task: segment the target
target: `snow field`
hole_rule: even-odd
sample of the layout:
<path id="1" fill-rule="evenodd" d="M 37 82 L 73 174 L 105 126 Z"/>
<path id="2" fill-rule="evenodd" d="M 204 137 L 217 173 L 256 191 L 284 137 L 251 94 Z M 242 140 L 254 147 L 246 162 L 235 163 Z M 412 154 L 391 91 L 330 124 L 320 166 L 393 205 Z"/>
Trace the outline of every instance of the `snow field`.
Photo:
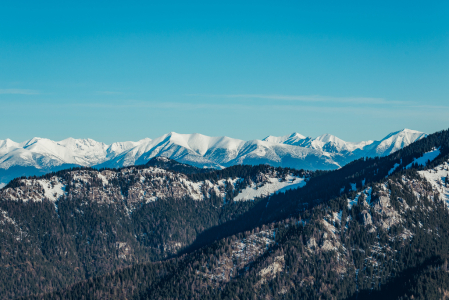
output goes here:
<path id="1" fill-rule="evenodd" d="M 415 163 L 422 166 L 426 166 L 427 162 L 428 161 L 432 161 L 440 154 L 440 150 L 438 149 L 434 149 L 430 151 L 425 153 L 424 153 L 422 157 L 415 159 L 414 160 L 414 161 L 406 166 L 406 170 L 407 169 L 411 168 L 414 163 Z"/>
<path id="2" fill-rule="evenodd" d="M 333 169 L 338 168 L 345 164 L 348 155 L 366 156 L 387 155 L 427 135 L 421 132 L 405 129 L 400 131 L 392 133 L 382 140 L 377 142 L 369 141 L 357 143 L 347 142 L 329 134 L 322 135 L 316 138 L 306 137 L 296 133 L 288 136 L 278 137 L 268 137 L 263 140 L 244 141 L 227 137 L 211 137 L 199 134 L 180 134 L 173 132 L 164 135 L 153 140 L 148 138 L 135 142 L 120 142 L 109 145 L 89 139 L 77 139 L 69 138 L 58 142 L 43 138 L 33 138 L 20 144 L 9 140 L 0 140 L 0 169 L 6 170 L 13 166 L 30 167 L 50 172 L 65 164 L 73 165 L 107 167 L 112 168 L 146 163 L 151 158 L 157 156 L 163 156 L 199 167 L 210 167 L 219 169 L 228 166 L 239 164 L 266 164 L 288 166 L 297 168 L 320 169 Z M 4 177 L 4 182 L 0 182 L 0 187 L 13 178 Z M 29 175 L 35 175 L 36 171 L 30 171 Z M 288 163 L 283 162 L 284 158 L 288 158 Z"/>
<path id="3" fill-rule="evenodd" d="M 446 187 L 445 181 L 449 174 L 449 165 L 448 161 L 443 163 L 434 168 L 422 171 L 417 172 L 422 176 L 432 185 L 433 189 L 440 193 L 440 196 L 445 203 L 449 206 L 449 183 Z"/>
<path id="4" fill-rule="evenodd" d="M 306 182 L 304 178 L 297 177 L 289 175 L 286 177 L 286 181 L 282 181 L 281 179 L 277 178 L 270 178 L 268 182 L 261 186 L 258 186 L 254 183 L 250 186 L 241 191 L 234 199 L 234 201 L 243 201 L 252 200 L 258 197 L 262 197 L 271 195 L 277 192 L 284 192 L 291 189 L 299 188 L 305 186 Z"/>

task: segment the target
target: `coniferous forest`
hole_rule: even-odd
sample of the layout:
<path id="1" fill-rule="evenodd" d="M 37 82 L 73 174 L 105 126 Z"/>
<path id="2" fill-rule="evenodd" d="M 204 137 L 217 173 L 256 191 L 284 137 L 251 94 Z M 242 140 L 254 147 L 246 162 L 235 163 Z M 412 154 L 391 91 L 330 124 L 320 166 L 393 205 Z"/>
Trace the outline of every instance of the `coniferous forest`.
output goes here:
<path id="1" fill-rule="evenodd" d="M 449 129 L 428 136 L 386 157 L 360 158 L 335 171 L 312 171 L 270 167 L 266 165 L 230 167 L 222 170 L 200 169 L 165 159 L 153 159 L 145 165 L 116 169 L 71 168 L 39 177 L 16 178 L 0 191 L 0 298 L 7 299 L 443 299 L 449 297 L 449 279 L 448 275 L 449 241 L 448 181 L 449 173 Z M 304 186 L 267 195 L 262 194 L 248 201 L 236 200 L 249 187 L 256 191 L 272 181 L 284 182 L 298 177 L 305 182 Z M 435 159 L 420 165 L 418 159 L 435 150 L 440 152 Z M 64 186 L 64 193 L 57 195 L 57 186 Z"/>

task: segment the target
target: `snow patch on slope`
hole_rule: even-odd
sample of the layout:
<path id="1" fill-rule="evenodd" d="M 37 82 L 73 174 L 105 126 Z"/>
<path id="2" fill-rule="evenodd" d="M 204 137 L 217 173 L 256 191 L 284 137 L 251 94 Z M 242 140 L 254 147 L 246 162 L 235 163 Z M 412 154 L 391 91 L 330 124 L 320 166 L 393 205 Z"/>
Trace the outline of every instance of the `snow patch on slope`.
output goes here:
<path id="1" fill-rule="evenodd" d="M 286 177 L 286 181 L 282 181 L 281 179 L 275 178 L 270 178 L 268 182 L 261 186 L 256 186 L 256 184 L 252 184 L 252 185 L 242 190 L 234 199 L 234 201 L 238 201 L 251 200 L 257 197 L 262 197 L 271 195 L 277 192 L 285 192 L 286 190 L 303 187 L 306 183 L 305 178 L 296 177 L 290 175 Z"/>
<path id="2" fill-rule="evenodd" d="M 408 169 L 415 163 L 422 166 L 426 166 L 428 160 L 429 161 L 433 161 L 439 154 L 440 156 L 440 150 L 438 149 L 434 149 L 430 151 L 423 154 L 423 156 L 419 158 L 415 158 L 413 162 L 407 165 L 406 168 Z"/>
<path id="3" fill-rule="evenodd" d="M 60 182 L 54 183 L 53 183 L 48 180 L 42 179 L 41 178 L 40 183 L 44 189 L 44 193 L 45 197 L 52 201 L 56 201 L 60 196 L 64 195 L 65 186 L 61 183 Z"/>
<path id="4" fill-rule="evenodd" d="M 347 203 L 348 209 L 352 209 L 352 206 L 358 203 L 358 200 L 359 198 L 362 194 L 363 193 L 365 198 L 366 204 L 371 205 L 371 199 L 372 189 L 373 188 L 369 187 L 368 188 L 358 193 L 357 194 L 354 199 L 347 199 Z"/>
<path id="5" fill-rule="evenodd" d="M 389 177 L 401 164 L 395 163 L 395 165 L 389 170 L 388 175 Z M 402 159 L 401 162 L 402 163 Z"/>
<path id="6" fill-rule="evenodd" d="M 447 186 L 445 183 L 447 177 L 449 181 L 449 162 L 445 162 L 432 169 L 417 172 L 426 179 L 432 185 L 433 189 L 439 192 L 442 199 L 449 207 L 449 183 Z"/>

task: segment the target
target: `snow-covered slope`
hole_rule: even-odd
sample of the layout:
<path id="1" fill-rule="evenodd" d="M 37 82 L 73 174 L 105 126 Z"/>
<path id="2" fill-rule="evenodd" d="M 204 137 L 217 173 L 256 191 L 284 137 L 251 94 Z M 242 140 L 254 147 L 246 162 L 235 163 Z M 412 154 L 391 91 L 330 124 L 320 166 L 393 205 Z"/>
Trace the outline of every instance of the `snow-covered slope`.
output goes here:
<path id="1" fill-rule="evenodd" d="M 350 153 L 358 157 L 363 157 L 386 156 L 407 146 L 410 144 L 427 136 L 425 133 L 408 129 L 404 129 L 399 131 L 391 133 L 381 140 L 379 141 L 374 141 L 370 140 L 357 143 L 347 142 L 337 137 L 327 133 L 316 138 L 308 137 L 304 137 L 295 133 L 291 135 L 292 137 L 296 135 L 296 139 L 289 139 L 290 136 L 277 137 L 269 136 L 263 140 L 284 144 L 292 145 L 319 150 L 330 153 L 346 154 Z"/>
<path id="2" fill-rule="evenodd" d="M 171 132 L 153 140 L 148 138 L 135 142 L 120 142 L 109 145 L 89 139 L 77 139 L 69 138 L 58 142 L 43 138 L 35 138 L 18 144 L 10 139 L 0 140 L 0 187 L 16 177 L 22 176 L 38 175 L 74 166 L 88 166 L 116 168 L 125 166 L 145 164 L 152 158 L 158 156 L 166 157 L 201 168 L 205 167 L 218 169 L 238 164 L 268 164 L 274 166 L 288 167 L 313 170 L 320 169 L 336 169 L 355 159 L 366 156 L 384 156 L 400 149 L 419 139 L 424 138 L 426 134 L 416 131 L 406 129 L 390 134 L 380 141 L 368 141 L 357 143 L 347 142 L 329 134 L 322 135 L 316 138 L 306 137 L 298 133 L 279 137 L 269 136 L 262 140 L 254 140 L 246 141 L 223 136 L 219 137 L 211 137 L 200 134 L 180 134 Z"/>
<path id="3" fill-rule="evenodd" d="M 0 141 L 0 168 L 7 169 L 13 166 L 32 166 L 40 169 L 45 168 L 49 168 L 65 164 L 69 164 L 85 166 L 92 166 L 114 157 L 126 150 L 147 141 L 147 139 L 137 142 L 131 142 L 115 143 L 111 145 L 107 145 L 90 139 L 77 139 L 69 138 L 58 142 L 43 138 L 36 137 L 22 143 L 16 143 L 10 140 Z"/>
<path id="4" fill-rule="evenodd" d="M 0 140 L 0 188 L 15 177 L 37 175 L 41 175 L 50 172 L 74 166 L 92 166 L 114 158 L 119 154 L 142 143 L 146 142 L 150 139 L 146 139 L 136 142 L 128 142 L 116 143 L 109 145 L 89 139 L 77 139 L 69 138 L 58 142 L 43 138 L 35 138 L 21 143 L 17 143 L 10 140 Z"/>
<path id="5" fill-rule="evenodd" d="M 269 136 L 263 139 L 263 141 L 265 141 L 275 143 L 280 143 L 292 145 L 296 145 L 299 142 L 305 139 L 306 139 L 306 137 L 298 133 L 293 133 L 290 135 L 282 136 L 278 137 L 274 136 Z"/>
<path id="6" fill-rule="evenodd" d="M 171 132 L 153 140 L 149 140 L 125 151 L 116 157 L 100 165 L 100 167 L 119 167 L 137 164 L 144 164 L 150 159 L 156 156 L 164 156 L 184 163 L 188 163 L 195 166 L 204 167 L 220 168 L 222 164 L 235 158 L 239 152 L 239 150 L 245 143 L 245 141 L 226 137 L 211 137 L 199 134 L 180 134 Z"/>
<path id="7" fill-rule="evenodd" d="M 367 156 L 386 156 L 401 149 L 410 144 L 427 136 L 425 133 L 413 130 L 407 129 L 403 129 L 403 130 L 391 133 L 384 138 L 380 141 L 373 142 L 372 144 L 365 148 L 365 150 L 368 150 Z"/>
<path id="8" fill-rule="evenodd" d="M 437 166 L 432 169 L 422 170 L 417 172 L 422 176 L 431 184 L 433 189 L 440 194 L 440 199 L 444 200 L 449 207 L 449 162 L 445 162 Z"/>
<path id="9" fill-rule="evenodd" d="M 97 166 L 110 168 L 140 164 L 144 164 L 150 159 L 156 156 L 164 156 L 177 161 L 200 167 L 217 168 L 221 168 L 239 164 L 247 164 L 251 165 L 262 164 L 267 164 L 275 166 L 309 169 L 335 169 L 341 166 L 331 158 L 333 155 L 325 152 L 301 147 L 258 140 L 245 141 L 226 137 L 210 137 L 199 134 L 179 134 L 172 132 L 161 137 L 123 152 L 115 158 Z"/>
<path id="10" fill-rule="evenodd" d="M 242 190 L 234 199 L 234 201 L 251 200 L 257 197 L 265 197 L 277 192 L 285 192 L 286 190 L 299 188 L 304 186 L 306 184 L 306 180 L 303 178 L 290 175 L 283 179 L 274 177 L 270 178 L 265 182 L 258 184 L 254 183 Z"/>

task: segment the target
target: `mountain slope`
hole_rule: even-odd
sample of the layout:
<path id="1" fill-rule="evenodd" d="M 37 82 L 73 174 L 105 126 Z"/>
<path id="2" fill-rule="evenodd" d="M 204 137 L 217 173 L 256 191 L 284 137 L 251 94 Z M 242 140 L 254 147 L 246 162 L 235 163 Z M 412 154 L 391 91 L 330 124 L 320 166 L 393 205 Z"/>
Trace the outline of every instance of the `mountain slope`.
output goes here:
<path id="1" fill-rule="evenodd" d="M 76 298 L 111 299 L 117 298 L 136 299 L 218 299 L 353 299 L 424 299 L 443 297 L 448 288 L 447 263 L 449 250 L 448 199 L 447 189 L 449 158 L 449 131 L 442 131 L 427 137 L 386 157 L 357 160 L 338 170 L 311 173 L 306 185 L 301 188 L 284 193 L 279 193 L 255 202 L 253 206 L 239 217 L 220 225 L 209 234 L 215 238 L 181 256 L 158 263 L 139 264 L 90 280 L 83 281 L 65 290 L 36 297 L 46 299 L 72 299 Z M 214 173 L 192 174 L 200 180 Z M 423 157 L 432 158 L 418 165 Z M 216 233 L 227 231 L 222 237 Z M 439 153 L 432 157 L 426 153 Z"/>
<path id="2" fill-rule="evenodd" d="M 376 156 L 385 156 L 397 151 L 412 143 L 421 139 L 427 136 L 427 135 L 421 132 L 413 130 L 407 129 L 403 129 L 403 130 L 396 132 L 391 133 L 380 141 L 372 143 L 372 148 L 368 146 L 366 150 L 370 149 L 367 156 L 371 157 Z"/>
<path id="3" fill-rule="evenodd" d="M 16 177 L 24 176 L 39 175 L 75 166 L 92 166 L 113 158 L 124 151 L 146 141 L 115 143 L 108 146 L 90 139 L 76 139 L 70 138 L 57 142 L 48 139 L 38 138 L 34 138 L 22 143 L 16 143 L 10 140 L 0 141 L 0 188 L 12 179 Z"/>
<path id="4" fill-rule="evenodd" d="M 240 217 L 263 198 L 281 189 L 285 190 L 306 184 L 308 172 L 262 166 L 236 166 L 223 170 L 186 174 L 150 166 L 141 166 L 112 170 L 100 170 L 85 168 L 60 171 L 37 178 L 15 179 L 0 191 L 0 254 L 2 258 L 0 265 L 0 297 L 5 300 L 37 293 L 47 292 L 136 263 L 161 260 L 175 255 L 193 243 L 198 236 L 206 230 Z M 164 163 L 170 167 L 191 170 L 191 167 L 164 159 Z M 28 269 L 24 274 L 22 267 Z"/>
<path id="5" fill-rule="evenodd" d="M 221 170 L 184 174 L 153 167 L 138 166 L 114 170 L 79 169 L 62 171 L 39 178 L 16 179 L 0 192 L 0 229 L 2 264 L 0 268 L 2 297 L 7 298 L 45 293 L 109 272 L 114 273 L 83 282 L 58 294 L 63 298 L 80 298 L 91 294 L 93 298 L 126 298 L 156 298 L 234 298 L 242 291 L 244 298 L 311 296 L 343 299 L 371 289 L 373 277 L 376 284 L 385 284 L 398 272 L 423 263 L 432 256 L 447 253 L 446 222 L 448 215 L 440 190 L 425 180 L 419 172 L 444 172 L 449 156 L 449 130 L 428 136 L 388 156 L 357 160 L 337 170 L 308 172 L 262 166 L 234 166 Z M 438 155 L 420 165 L 422 158 L 438 151 Z M 151 261 L 172 258 L 165 263 L 147 264 Z M 112 285 L 117 287 L 112 294 L 103 295 Z M 442 179 L 437 176 L 433 179 L 440 186 Z M 384 261 L 393 263 L 375 267 Z M 383 248 L 373 254 L 375 247 Z M 48 298 L 55 298 L 56 294 L 49 294 Z M 117 270 L 131 265 L 135 267 Z"/>
<path id="6" fill-rule="evenodd" d="M 340 153 L 351 152 L 355 154 L 359 157 L 363 157 L 386 156 L 394 152 L 399 150 L 408 145 L 427 136 L 426 134 L 418 131 L 408 129 L 404 129 L 399 131 L 391 133 L 381 140 L 379 141 L 371 141 L 371 140 L 358 143 L 346 142 L 333 135 L 327 134 L 322 135 L 316 138 L 305 137 L 296 133 L 289 136 L 277 137 L 269 136 L 263 140 L 284 144 L 293 145 L 320 150 L 332 153 Z"/>

